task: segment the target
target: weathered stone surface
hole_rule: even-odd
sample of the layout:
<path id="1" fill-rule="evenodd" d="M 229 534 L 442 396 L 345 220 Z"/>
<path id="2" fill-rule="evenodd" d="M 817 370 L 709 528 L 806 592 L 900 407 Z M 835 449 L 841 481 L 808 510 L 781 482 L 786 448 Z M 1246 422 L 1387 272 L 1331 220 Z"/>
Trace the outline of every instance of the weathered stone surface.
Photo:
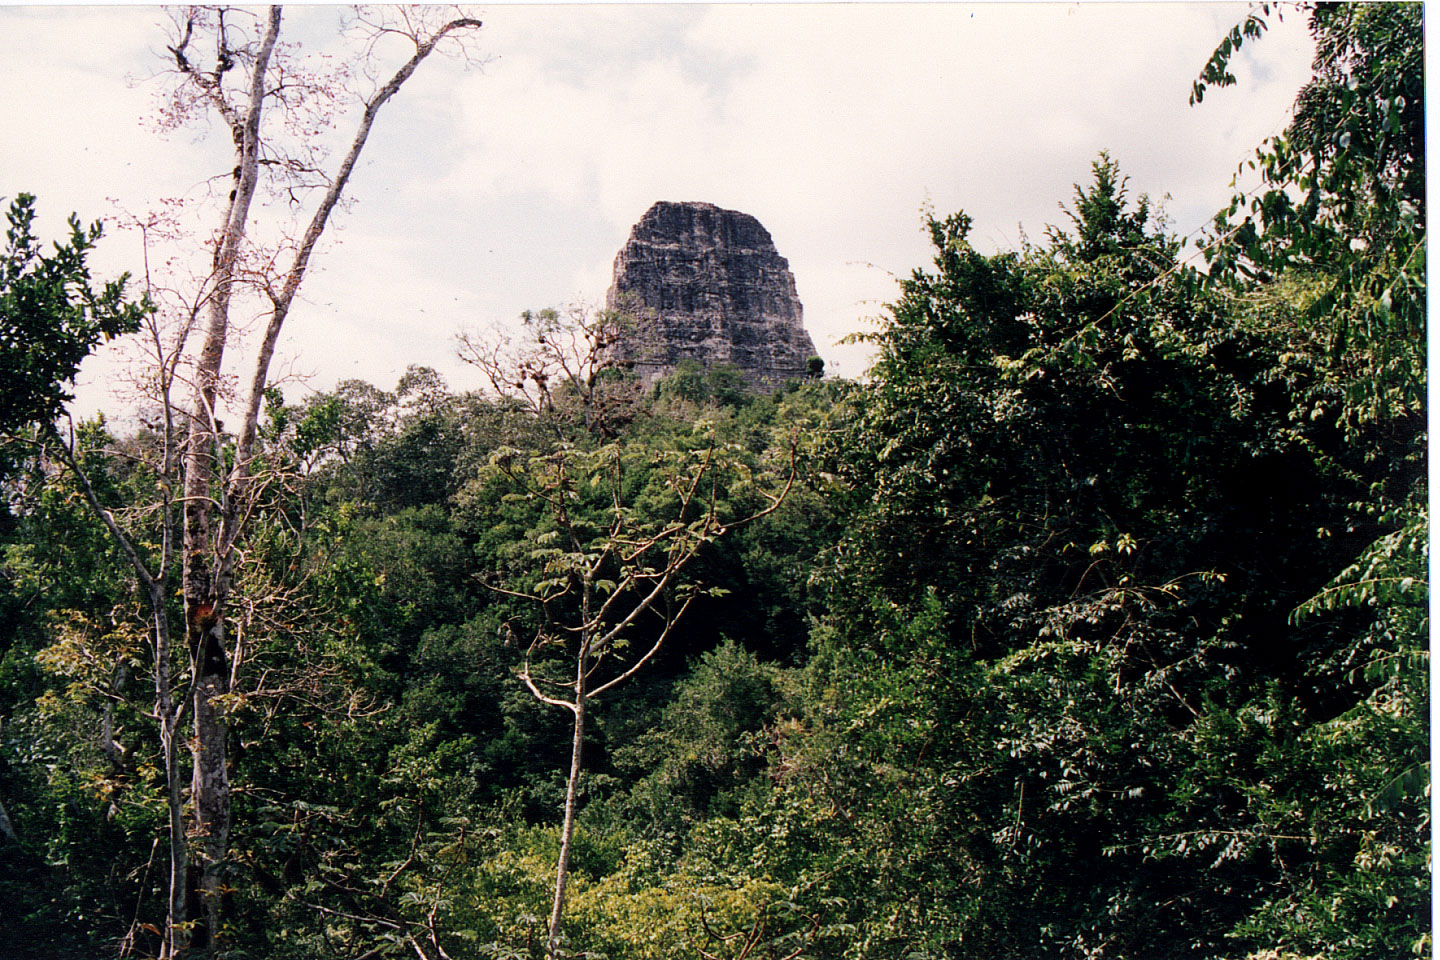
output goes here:
<path id="1" fill-rule="evenodd" d="M 661 201 L 653 205 L 636 224 L 615 262 L 613 282 L 607 296 L 607 307 L 631 317 L 632 327 L 613 350 L 613 359 L 630 366 L 647 383 L 672 371 L 683 360 L 694 359 L 706 370 L 733 363 L 753 388 L 766 388 L 806 376 L 808 359 L 817 352 L 802 324 L 802 310 L 787 260 L 779 255 L 769 233 L 754 217 L 706 203 Z"/>

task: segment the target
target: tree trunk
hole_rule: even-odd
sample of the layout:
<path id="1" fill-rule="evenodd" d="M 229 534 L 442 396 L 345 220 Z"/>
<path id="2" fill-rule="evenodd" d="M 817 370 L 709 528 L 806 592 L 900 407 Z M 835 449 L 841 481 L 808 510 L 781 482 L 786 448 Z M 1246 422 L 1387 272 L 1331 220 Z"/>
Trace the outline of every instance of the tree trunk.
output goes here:
<path id="1" fill-rule="evenodd" d="M 155 626 L 155 702 L 160 731 L 166 786 L 169 844 L 169 877 L 166 930 L 162 941 L 161 960 L 177 956 L 189 944 L 186 932 L 187 910 L 186 899 L 188 859 L 187 840 L 184 822 L 184 800 L 176 735 L 180 717 L 175 708 L 170 688 L 171 682 L 170 666 L 171 648 L 169 624 L 165 609 L 163 580 L 149 583 L 150 600 Z"/>
<path id="2" fill-rule="evenodd" d="M 200 949 L 211 945 L 218 931 L 220 872 L 226 852 L 230 825 L 230 789 L 227 766 L 227 726 L 213 699 L 229 690 L 229 673 L 224 640 L 223 616 L 231 579 L 222 557 L 216 557 L 212 532 L 219 437 L 216 407 L 237 261 L 245 238 L 250 208 L 258 183 L 260 144 L 259 130 L 268 64 L 280 32 L 281 8 L 270 7 L 266 32 L 252 69 L 245 113 L 230 120 L 238 155 L 234 187 L 215 254 L 211 277 L 213 284 L 206 330 L 196 369 L 195 397 L 184 461 L 184 537 L 182 583 L 187 622 L 187 638 L 194 679 L 193 692 L 194 732 L 191 788 L 192 834 L 198 841 L 198 875 L 189 892 L 206 919 L 196 927 L 191 945 Z"/>
<path id="3" fill-rule="evenodd" d="M 567 785 L 566 802 L 562 826 L 560 851 L 557 863 L 555 890 L 547 944 L 547 957 L 554 958 L 557 954 L 562 933 L 564 901 L 578 795 L 578 783 L 581 772 L 587 701 L 584 692 L 584 675 L 585 661 L 582 656 L 577 677 L 577 696 L 574 705 L 574 730 L 570 771 Z"/>
<path id="4" fill-rule="evenodd" d="M 219 932 L 221 871 L 227 850 L 231 816 L 226 723 L 216 704 L 216 697 L 229 691 L 229 669 L 223 646 L 224 636 L 223 623 L 216 622 L 201 630 L 196 682 L 193 697 L 195 743 L 191 785 L 192 829 L 199 869 L 198 884 L 194 888 L 204 912 L 204 924 L 197 926 L 193 947 L 202 948 L 211 945 Z"/>
<path id="5" fill-rule="evenodd" d="M 261 155 L 260 119 L 267 95 L 266 80 L 280 31 L 281 7 L 269 7 L 265 32 L 248 70 L 245 89 L 232 104 L 219 76 L 235 62 L 227 57 L 214 73 L 201 72 L 186 56 L 190 31 L 171 49 L 181 70 L 224 116 L 236 148 L 233 187 L 215 248 L 210 276 L 205 332 L 194 371 L 194 398 L 184 452 L 183 474 L 184 498 L 182 589 L 191 662 L 193 722 L 190 835 L 195 844 L 189 893 L 195 924 L 190 947 L 212 947 L 222 920 L 221 888 L 231 820 L 227 722 L 216 701 L 230 691 L 231 677 L 224 620 L 235 577 L 235 551 L 245 521 L 251 458 L 270 362 L 289 308 L 305 275 L 312 252 L 344 190 L 378 112 L 448 33 L 481 25 L 465 17 L 450 21 L 428 38 L 415 37 L 416 52 L 366 104 L 357 132 L 299 247 L 279 295 L 266 288 L 273 305 L 236 437 L 232 468 L 226 476 L 217 409 L 225 347 L 230 336 L 229 311 L 260 173 Z M 218 25 L 220 50 L 230 51 L 223 14 Z"/>

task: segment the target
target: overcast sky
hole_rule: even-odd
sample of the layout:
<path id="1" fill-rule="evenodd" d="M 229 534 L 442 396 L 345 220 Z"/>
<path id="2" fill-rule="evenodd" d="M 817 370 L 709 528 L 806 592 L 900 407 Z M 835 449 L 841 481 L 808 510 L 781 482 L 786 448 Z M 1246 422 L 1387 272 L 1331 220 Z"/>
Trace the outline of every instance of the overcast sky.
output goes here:
<path id="1" fill-rule="evenodd" d="M 655 200 L 703 200 L 752 214 L 768 228 L 794 273 L 808 328 L 831 372 L 859 377 L 867 365 L 864 349 L 835 342 L 867 325 L 895 295 L 895 279 L 930 261 L 920 210 L 970 212 L 981 250 L 1014 248 L 1024 235 L 1039 241 L 1102 148 L 1121 164 L 1133 191 L 1161 199 L 1177 234 L 1191 234 L 1228 198 L 1231 177 L 1263 138 L 1282 129 L 1311 59 L 1302 15 L 1292 13 L 1236 60 L 1237 85 L 1187 106 L 1191 81 L 1246 3 L 501 6 L 483 8 L 482 68 L 430 61 L 380 117 L 346 210 L 290 318 L 281 351 L 315 390 L 355 376 L 390 389 L 409 363 L 434 366 L 459 390 L 479 382 L 453 355 L 459 329 L 513 319 L 524 309 L 603 301 L 615 255 L 634 223 Z M 57 236 L 66 213 L 97 217 L 203 193 L 207 179 L 230 166 L 221 129 L 160 137 L 151 126 L 163 38 L 157 7 L 0 7 L 0 196 L 36 193 L 46 236 Z M 101 275 L 142 268 L 139 239 L 115 232 L 95 259 Z M 102 405 L 119 364 L 113 348 L 82 372 L 81 409 Z M 312 7 L 287 10 L 287 22 L 305 36 L 324 37 L 334 11 Z"/>

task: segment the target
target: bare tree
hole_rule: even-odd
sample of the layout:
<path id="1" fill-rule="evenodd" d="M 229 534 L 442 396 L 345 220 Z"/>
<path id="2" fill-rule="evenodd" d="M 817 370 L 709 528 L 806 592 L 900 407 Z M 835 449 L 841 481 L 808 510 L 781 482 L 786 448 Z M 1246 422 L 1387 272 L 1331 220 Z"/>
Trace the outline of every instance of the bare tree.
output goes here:
<path id="1" fill-rule="evenodd" d="M 482 24 L 461 10 L 411 7 L 353 11 L 345 27 L 361 54 L 329 72 L 305 69 L 297 49 L 281 42 L 283 8 L 274 5 L 263 12 L 230 7 L 186 7 L 173 12 L 167 49 L 171 81 L 159 118 L 162 128 L 218 119 L 233 143 L 233 168 L 215 180 L 229 186 L 208 244 L 209 267 L 187 291 L 173 286 L 166 304 L 167 328 L 153 314 L 146 334 L 146 394 L 157 408 L 160 545 L 147 549 L 98 498 L 85 475 L 71 439 L 54 445 L 82 487 L 88 503 L 127 556 L 151 603 L 156 716 L 165 757 L 170 847 L 169 895 L 161 958 L 212 945 L 221 922 L 221 877 L 231 823 L 227 726 L 221 707 L 240 663 L 225 629 L 234 598 L 240 542 L 256 503 L 258 424 L 277 343 L 320 240 L 343 196 L 379 112 L 425 60 L 444 47 L 468 58 L 467 41 Z M 262 330 L 233 433 L 225 431 L 219 414 L 236 399 L 226 394 L 225 356 L 237 335 L 235 303 L 257 301 Z M 266 190 L 282 195 L 292 209 L 309 211 L 299 235 L 273 242 L 274 230 L 258 229 L 256 197 Z M 172 628 L 168 612 L 178 548 L 187 668 L 179 679 L 172 669 Z M 347 116 L 353 106 L 355 123 L 332 168 L 315 132 Z M 180 726 L 188 709 L 194 714 L 188 806 L 179 769 Z M 187 383 L 191 397 L 187 409 L 176 396 Z M 380 65 L 400 48 L 398 67 Z M 134 224 L 148 230 L 158 221 L 145 218 Z"/>
<path id="2" fill-rule="evenodd" d="M 518 676 L 537 700 L 569 711 L 573 717 L 572 745 L 546 955 L 558 956 L 563 935 L 563 917 L 589 707 L 634 676 L 660 651 L 698 595 L 715 592 L 681 577 L 707 544 L 735 527 L 756 520 L 778 509 L 796 478 L 793 444 L 788 477 L 777 492 L 757 491 L 765 506 L 741 518 L 727 520 L 721 516 L 721 485 L 746 483 L 751 476 L 733 449 L 713 440 L 701 448 L 671 452 L 658 469 L 671 503 L 664 517 L 649 519 L 623 497 L 626 449 L 616 442 L 586 451 L 561 443 L 550 453 L 526 458 L 515 450 L 499 450 L 492 463 L 516 486 L 541 503 L 548 522 L 531 534 L 541 566 L 532 585 L 491 585 L 497 592 L 534 603 L 541 610 L 540 624 L 528 642 Z M 568 670 L 568 679 L 553 674 L 555 652 Z M 604 491 L 604 503 L 594 503 L 596 491 Z"/>
<path id="3" fill-rule="evenodd" d="M 612 439 L 618 429 L 634 417 L 643 388 L 639 382 L 624 376 L 623 368 L 616 362 L 614 348 L 626 331 L 627 319 L 617 311 L 594 311 L 583 305 L 573 305 L 562 311 L 551 309 L 522 313 L 519 335 L 497 324 L 482 332 L 463 331 L 458 338 L 460 359 L 480 370 L 493 394 L 516 400 L 558 430 L 566 419 L 578 419 L 587 434 Z"/>

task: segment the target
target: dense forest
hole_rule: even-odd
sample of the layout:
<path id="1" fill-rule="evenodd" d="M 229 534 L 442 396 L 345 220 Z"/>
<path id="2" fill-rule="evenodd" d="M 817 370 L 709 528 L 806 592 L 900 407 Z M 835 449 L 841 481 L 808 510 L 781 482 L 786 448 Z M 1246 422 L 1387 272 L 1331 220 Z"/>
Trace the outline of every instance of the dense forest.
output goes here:
<path id="1" fill-rule="evenodd" d="M 414 366 L 392 390 L 355 380 L 293 402 L 260 379 L 253 433 L 196 417 L 176 354 L 156 349 L 156 398 L 125 425 L 60 417 L 78 362 L 104 338 L 153 327 L 158 305 L 129 286 L 94 287 L 85 264 L 98 228 L 47 247 L 33 234 L 34 198 L 14 198 L 0 285 L 0 914 L 4 957 L 481 958 L 1203 958 L 1247 960 L 1429 956 L 1431 944 L 1424 134 L 1420 5 L 1317 5 L 1307 11 L 1318 54 L 1289 128 L 1256 151 L 1257 183 L 1216 216 L 1195 257 L 1109 155 L 1095 160 L 1042 240 L 990 255 L 972 247 L 965 213 L 927 216 L 934 262 L 914 269 L 871 333 L 876 362 L 860 383 L 823 377 L 756 394 L 727 369 L 682 368 L 649 390 L 603 360 L 621 317 L 584 311 L 532 313 L 511 351 L 466 344 L 484 390 L 455 392 L 434 371 Z M 1198 69 L 1194 100 L 1225 95 L 1235 50 L 1263 39 L 1268 12 L 1257 8 Z"/>

